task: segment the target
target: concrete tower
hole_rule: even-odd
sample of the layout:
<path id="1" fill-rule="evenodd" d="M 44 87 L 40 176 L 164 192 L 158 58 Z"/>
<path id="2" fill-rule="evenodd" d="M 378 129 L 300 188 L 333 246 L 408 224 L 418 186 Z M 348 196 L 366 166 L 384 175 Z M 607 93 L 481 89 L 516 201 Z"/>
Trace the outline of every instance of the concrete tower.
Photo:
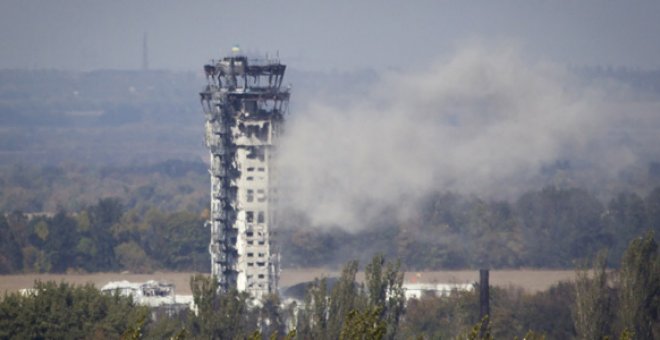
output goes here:
<path id="1" fill-rule="evenodd" d="M 276 172 L 272 160 L 275 150 L 274 146 L 288 106 L 289 90 L 281 87 L 286 66 L 276 60 L 250 60 L 233 50 L 235 54 L 204 66 L 208 84 L 200 96 L 206 119 L 205 142 L 210 151 L 211 199 L 210 219 L 207 223 L 211 230 L 210 252 L 212 261 L 212 273 L 217 279 L 222 290 L 234 288 L 248 292 L 256 299 L 277 290 L 279 269 L 278 253 L 274 251 L 271 242 L 271 228 L 275 221 L 273 205 L 277 196 L 277 189 L 275 184 Z"/>

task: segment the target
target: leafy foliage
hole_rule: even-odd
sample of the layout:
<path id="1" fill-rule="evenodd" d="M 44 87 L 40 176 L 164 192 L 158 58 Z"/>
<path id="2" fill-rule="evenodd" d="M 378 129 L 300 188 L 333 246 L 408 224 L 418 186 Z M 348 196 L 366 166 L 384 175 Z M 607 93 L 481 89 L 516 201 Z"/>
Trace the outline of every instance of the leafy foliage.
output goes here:
<path id="1" fill-rule="evenodd" d="M 531 267 L 554 268 L 573 268 L 575 264 L 595 256 L 600 249 L 609 248 L 607 266 L 614 267 L 621 265 L 618 261 L 631 239 L 649 229 L 660 230 L 660 187 L 643 198 L 635 193 L 622 193 L 604 204 L 584 190 L 549 187 L 526 193 L 513 204 L 506 201 L 490 201 L 450 193 L 429 195 L 405 218 L 388 217 L 381 224 L 350 232 L 338 228 L 316 229 L 305 216 L 293 213 L 284 215 L 283 225 L 292 226 L 277 231 L 284 266 L 332 266 L 355 259 L 367 264 L 375 254 L 385 250 L 384 256 L 401 259 L 403 265 L 413 270 L 474 268 L 479 267 L 502 268 Z M 136 272 L 147 272 L 158 269 L 208 271 L 208 231 L 202 227 L 209 210 L 169 212 L 147 203 L 157 194 L 145 189 L 144 197 L 127 203 L 115 197 L 104 198 L 73 213 L 60 209 L 54 214 L 23 214 L 17 211 L 0 216 L 0 230 L 4 236 L 0 241 L 0 272 L 44 272 L 129 270 Z M 175 165 L 171 173 L 179 173 Z"/>
<path id="2" fill-rule="evenodd" d="M 623 332 L 630 331 L 637 339 L 654 339 L 660 337 L 660 252 L 652 232 L 645 236 L 632 241 L 623 258 L 620 275 L 620 297 L 619 318 Z"/>
<path id="3" fill-rule="evenodd" d="M 302 212 L 288 211 L 281 214 L 284 228 L 278 231 L 284 266 L 340 266 L 353 258 L 366 264 L 378 252 L 401 261 L 409 269 L 515 268 L 522 267 L 573 268 L 575 263 L 593 257 L 602 248 L 609 248 L 608 266 L 616 266 L 631 239 L 649 229 L 660 232 L 660 187 L 643 196 L 635 192 L 621 192 L 606 201 L 583 189 L 550 186 L 537 190 L 531 190 L 510 201 L 487 199 L 448 192 L 433 192 L 420 199 L 404 217 L 385 211 L 381 217 L 357 231 L 347 231 L 340 227 L 314 228 L 310 218 Z M 207 270 L 206 242 L 196 243 L 201 236 L 208 236 L 201 223 L 193 227 L 191 220 L 208 214 L 208 175 L 205 163 L 176 160 L 145 164 L 85 166 L 67 163 L 45 166 L 18 164 L 0 166 L 0 211 L 4 211 L 8 227 L 0 225 L 4 237 L 0 242 L 0 272 L 38 271 L 44 272 L 117 270 L 146 271 L 163 268 L 175 270 Z M 163 247 L 172 240 L 182 240 L 173 247 Z M 28 212 L 24 219 L 20 211 Z"/>
<path id="4" fill-rule="evenodd" d="M 610 323 L 612 319 L 612 295 L 609 291 L 608 282 L 608 277 L 606 269 L 606 254 L 602 253 L 596 258 L 591 275 L 586 269 L 579 271 L 576 282 L 575 325 L 578 336 L 582 339 L 601 339 L 611 334 Z"/>
<path id="5" fill-rule="evenodd" d="M 385 337 L 387 330 L 387 323 L 379 317 L 382 313 L 382 308 L 376 307 L 369 310 L 362 311 L 355 310 L 351 310 L 346 317 L 345 323 L 341 330 L 341 334 L 339 339 L 370 339 L 379 340 Z"/>
<path id="6" fill-rule="evenodd" d="M 606 268 L 606 257 L 604 253 L 594 258 L 590 269 L 584 268 L 579 270 L 576 282 L 562 282 L 545 291 L 530 295 L 521 289 L 491 287 L 491 311 L 489 326 L 486 332 L 482 332 L 482 324 L 478 319 L 479 312 L 477 304 L 478 300 L 475 292 L 457 292 L 447 297 L 426 296 L 408 301 L 405 315 L 400 325 L 402 338 L 446 339 L 451 338 L 477 339 L 481 338 L 510 339 L 514 338 L 531 339 L 615 339 L 657 339 L 660 335 L 660 291 L 658 246 L 651 232 L 643 237 L 637 238 L 630 243 L 622 260 L 621 269 L 617 271 Z"/>
<path id="7" fill-rule="evenodd" d="M 404 311 L 403 274 L 398 263 L 386 262 L 382 255 L 376 255 L 365 269 L 365 284 L 357 284 L 356 277 L 358 266 L 357 261 L 350 261 L 344 266 L 341 277 L 330 291 L 327 287 L 327 280 L 318 278 L 309 288 L 305 301 L 305 308 L 300 310 L 297 317 L 296 336 L 301 339 L 313 338 L 318 339 L 394 339 L 398 331 L 399 320 Z"/>
<path id="8" fill-rule="evenodd" d="M 5 296 L 0 303 L 0 338 L 69 339 L 96 338 L 117 339 L 140 323 L 144 318 L 147 312 L 146 307 L 138 307 L 128 298 L 101 294 L 97 289 L 90 285 L 80 286 L 71 286 L 65 283 L 57 284 L 53 282 L 36 282 L 33 290 L 26 295 L 16 293 Z"/>
<path id="9" fill-rule="evenodd" d="M 219 291 L 217 282 L 214 278 L 201 275 L 197 275 L 191 278 L 191 286 L 197 310 L 194 314 L 189 315 L 187 322 L 181 322 L 180 327 L 186 330 L 188 336 L 193 338 L 214 339 L 262 339 L 262 333 L 273 339 L 279 339 L 278 334 L 285 334 L 284 315 L 280 307 L 279 297 L 275 295 L 268 296 L 259 303 L 250 298 L 247 293 L 234 290 L 223 292 Z M 295 331 L 286 335 L 285 339 L 292 339 L 295 335 Z"/>
<path id="10" fill-rule="evenodd" d="M 453 292 L 449 297 L 438 297 L 434 295 L 423 296 L 419 299 L 413 299 L 408 302 L 406 306 L 406 314 L 401 323 L 401 334 L 403 338 L 410 338 L 421 337 L 427 339 L 449 339 L 458 337 L 463 331 L 478 322 L 478 300 L 474 292 Z"/>
<path id="11" fill-rule="evenodd" d="M 217 281 L 211 277 L 197 275 L 191 278 L 191 286 L 193 293 L 195 303 L 198 309 L 198 314 L 191 319 L 189 328 L 191 335 L 209 339 L 231 339 L 243 337 L 254 332 L 254 328 L 256 324 L 256 316 L 248 307 L 248 297 L 247 293 L 240 293 L 235 290 L 232 290 L 224 294 L 219 292 Z"/>
<path id="12" fill-rule="evenodd" d="M 156 163 L 119 165 L 84 165 L 67 163 L 56 165 L 46 165 L 20 164 L 0 165 L 0 183 L 3 187 L 0 191 L 0 211 L 10 212 L 16 210 L 31 213 L 63 211 L 77 212 L 88 206 L 96 204 L 100 197 L 118 197 L 124 204 L 124 208 L 135 209 L 143 212 L 152 207 L 168 212 L 187 210 L 200 211 L 208 205 L 208 177 L 207 166 L 200 161 L 169 160 Z"/>
<path id="13" fill-rule="evenodd" d="M 52 216 L 30 216 L 16 212 L 5 216 L 0 216 L 0 230 L 3 236 L 0 240 L 0 273 L 25 272 L 54 272 L 81 271 L 85 272 L 127 270 L 138 272 L 148 272 L 159 269 L 204 271 L 209 269 L 209 258 L 207 250 L 208 240 L 207 232 L 203 227 L 204 216 L 185 212 L 167 214 L 153 208 L 142 217 L 134 210 L 126 212 L 124 207 L 117 198 L 105 198 L 73 215 L 61 210 Z"/>
<path id="14" fill-rule="evenodd" d="M 363 230 L 348 232 L 337 228 L 319 229 L 310 228 L 311 223 L 300 216 L 294 216 L 286 224 L 294 227 L 278 231 L 285 263 L 294 266 L 325 266 L 357 259 L 362 262 L 368 262 L 374 254 L 384 251 L 386 256 L 400 258 L 406 267 L 412 270 L 480 268 L 515 268 L 524 267 L 547 268 L 574 268 L 575 264 L 593 257 L 602 249 L 609 248 L 607 265 L 613 267 L 621 265 L 618 261 L 633 238 L 649 229 L 660 230 L 660 187 L 644 198 L 634 193 L 620 193 L 604 204 L 592 194 L 579 188 L 546 187 L 542 189 L 526 192 L 513 202 L 493 200 L 489 201 L 473 196 L 464 196 L 453 193 L 437 193 L 426 196 L 405 218 L 392 217 L 387 220 L 395 222 L 365 226 Z"/>
<path id="15" fill-rule="evenodd" d="M 183 312 L 177 315 L 163 315 L 156 320 L 146 318 L 147 307 L 138 307 L 128 298 L 101 294 L 92 286 L 75 287 L 63 284 L 37 282 L 33 293 L 27 295 L 9 294 L 0 302 L 0 338 L 145 338 L 264 339 L 388 339 L 401 338 L 434 339 L 438 338 L 475 339 L 594 339 L 607 338 L 634 339 L 656 339 L 660 329 L 658 265 L 658 248 L 652 233 L 631 242 L 622 261 L 622 268 L 618 271 L 606 270 L 604 254 L 596 258 L 590 271 L 583 269 L 575 282 L 562 282 L 543 292 L 530 294 L 514 287 L 504 288 L 491 287 L 491 312 L 486 323 L 479 319 L 478 295 L 473 291 L 454 292 L 448 296 L 427 295 L 408 301 L 404 307 L 400 279 L 402 275 L 397 263 L 385 261 L 383 256 L 375 256 L 365 269 L 365 282 L 360 284 L 356 279 L 358 268 L 357 260 L 347 263 L 339 280 L 329 289 L 326 279 L 318 279 L 310 286 L 304 305 L 295 313 L 296 306 L 283 307 L 277 295 L 270 296 L 258 303 L 238 291 L 220 292 L 215 279 L 200 275 L 191 278 L 191 287 L 197 308 L 195 312 Z"/>

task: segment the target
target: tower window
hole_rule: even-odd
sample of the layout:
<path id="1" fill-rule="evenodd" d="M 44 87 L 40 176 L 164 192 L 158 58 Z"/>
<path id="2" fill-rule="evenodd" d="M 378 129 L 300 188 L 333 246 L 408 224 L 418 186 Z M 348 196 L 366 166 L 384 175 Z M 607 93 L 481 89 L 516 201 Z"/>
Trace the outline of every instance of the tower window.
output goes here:
<path id="1" fill-rule="evenodd" d="M 260 202 L 264 202 L 266 201 L 266 197 L 265 192 L 263 189 L 258 189 L 257 192 L 257 201 Z"/>

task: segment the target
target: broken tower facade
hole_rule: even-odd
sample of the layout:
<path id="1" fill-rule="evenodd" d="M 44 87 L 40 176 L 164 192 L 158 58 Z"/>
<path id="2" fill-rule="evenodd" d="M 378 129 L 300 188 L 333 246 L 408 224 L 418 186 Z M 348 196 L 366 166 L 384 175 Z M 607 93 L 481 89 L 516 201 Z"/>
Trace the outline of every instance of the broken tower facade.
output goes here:
<path id="1" fill-rule="evenodd" d="M 289 89 L 281 87 L 286 66 L 275 60 L 256 61 L 237 54 L 204 66 L 208 84 L 200 95 L 206 119 L 205 142 L 210 154 L 211 200 L 210 214 L 207 224 L 211 231 L 210 251 L 212 263 L 212 272 L 222 290 L 236 288 L 258 298 L 277 290 L 279 270 L 278 254 L 271 243 L 271 229 L 276 219 L 273 207 L 277 196 L 276 171 L 272 160 L 276 150 L 275 145 L 288 106 Z"/>

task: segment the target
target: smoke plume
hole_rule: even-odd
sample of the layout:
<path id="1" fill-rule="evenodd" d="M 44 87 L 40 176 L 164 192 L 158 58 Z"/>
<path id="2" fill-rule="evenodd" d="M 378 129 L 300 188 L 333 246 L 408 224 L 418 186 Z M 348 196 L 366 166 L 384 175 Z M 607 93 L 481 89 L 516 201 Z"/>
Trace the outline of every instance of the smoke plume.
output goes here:
<path id="1" fill-rule="evenodd" d="M 563 67 L 550 63 L 525 61 L 515 49 L 464 48 L 450 58 L 416 71 L 386 73 L 363 97 L 352 100 L 349 105 L 319 100 L 290 115 L 280 149 L 280 172 L 285 193 L 282 198 L 286 207 L 304 211 L 315 225 L 337 225 L 353 230 L 366 226 L 384 210 L 395 209 L 402 215 L 421 197 L 433 190 L 446 190 L 489 197 L 507 198 L 540 183 L 542 169 L 563 159 L 613 174 L 636 160 L 627 147 L 607 141 L 615 116 L 607 98 L 610 94 L 601 87 L 585 86 Z"/>

